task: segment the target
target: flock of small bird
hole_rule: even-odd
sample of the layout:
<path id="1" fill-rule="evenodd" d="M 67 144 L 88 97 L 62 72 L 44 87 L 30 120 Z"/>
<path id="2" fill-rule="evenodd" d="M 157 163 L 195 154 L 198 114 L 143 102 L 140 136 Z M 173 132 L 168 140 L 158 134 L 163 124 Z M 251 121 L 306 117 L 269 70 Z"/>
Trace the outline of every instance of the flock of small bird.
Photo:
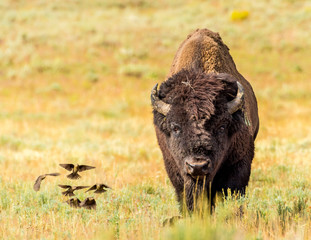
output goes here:
<path id="1" fill-rule="evenodd" d="M 61 185 L 57 185 L 60 187 L 67 190 L 62 192 L 63 195 L 66 196 L 70 197 L 75 196 L 74 191 L 81 190 L 81 189 L 90 188 L 85 192 L 94 191 L 94 193 L 99 194 L 103 193 L 107 191 L 107 189 L 111 189 L 110 187 L 105 184 L 100 183 L 102 184 L 96 184 L 92 186 L 81 186 Z M 86 165 L 62 164 L 58 164 L 62 167 L 71 172 L 67 177 L 67 178 L 75 180 L 81 178 L 81 176 L 77 173 L 84 171 L 93 169 L 96 167 Z M 66 201 L 66 203 L 70 205 L 71 207 L 80 208 L 82 207 L 88 209 L 96 209 L 96 202 L 94 198 L 95 197 L 88 197 L 83 201 L 81 202 L 77 197 L 73 197 Z M 41 182 L 48 176 L 58 176 L 62 174 L 58 173 L 47 173 L 49 174 L 45 174 L 41 175 L 37 178 L 33 187 L 35 191 L 39 191 L 40 190 Z"/>

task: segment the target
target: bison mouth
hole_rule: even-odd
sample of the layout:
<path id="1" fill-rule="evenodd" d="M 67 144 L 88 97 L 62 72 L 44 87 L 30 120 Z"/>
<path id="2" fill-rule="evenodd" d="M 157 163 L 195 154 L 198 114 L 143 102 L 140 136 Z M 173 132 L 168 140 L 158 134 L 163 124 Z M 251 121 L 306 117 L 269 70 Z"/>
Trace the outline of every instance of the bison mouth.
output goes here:
<path id="1" fill-rule="evenodd" d="M 192 178 L 198 180 L 203 180 L 204 178 L 207 180 L 211 180 L 212 167 L 212 163 L 210 159 L 206 157 L 189 157 L 185 159 L 185 166 L 184 166 L 186 174 Z"/>

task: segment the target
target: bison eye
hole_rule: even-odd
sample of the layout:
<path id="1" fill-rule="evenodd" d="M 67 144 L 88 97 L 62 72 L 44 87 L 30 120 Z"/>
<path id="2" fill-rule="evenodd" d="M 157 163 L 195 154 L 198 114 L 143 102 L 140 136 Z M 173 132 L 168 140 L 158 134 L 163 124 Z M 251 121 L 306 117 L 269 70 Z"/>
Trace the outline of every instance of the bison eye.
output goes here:
<path id="1" fill-rule="evenodd" d="M 171 123 L 171 128 L 172 132 L 176 135 L 179 134 L 181 129 L 179 125 L 175 123 Z"/>
<path id="2" fill-rule="evenodd" d="M 219 127 L 218 130 L 219 133 L 224 133 L 225 131 L 225 126 L 223 125 Z"/>

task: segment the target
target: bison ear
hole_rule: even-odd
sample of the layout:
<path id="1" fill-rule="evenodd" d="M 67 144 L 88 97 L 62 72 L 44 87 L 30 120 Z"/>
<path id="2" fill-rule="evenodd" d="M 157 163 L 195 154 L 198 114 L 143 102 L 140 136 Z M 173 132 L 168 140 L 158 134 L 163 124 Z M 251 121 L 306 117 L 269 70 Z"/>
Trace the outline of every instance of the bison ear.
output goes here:
<path id="1" fill-rule="evenodd" d="M 153 119 L 154 125 L 158 126 L 159 129 L 167 135 L 171 134 L 170 133 L 168 129 L 166 117 L 154 110 L 154 121 Z"/>
<path id="2" fill-rule="evenodd" d="M 225 95 L 228 102 L 232 101 L 237 95 L 238 89 L 237 80 L 231 75 L 225 73 L 221 73 L 217 75 L 217 79 L 223 82 L 224 84 L 224 88 L 223 92 Z"/>
<path id="3" fill-rule="evenodd" d="M 234 113 L 243 107 L 244 101 L 244 89 L 241 83 L 238 82 L 232 75 L 226 74 L 218 74 L 217 78 L 222 81 L 225 85 L 223 90 L 227 100 L 227 105 L 229 113 L 232 114 Z"/>

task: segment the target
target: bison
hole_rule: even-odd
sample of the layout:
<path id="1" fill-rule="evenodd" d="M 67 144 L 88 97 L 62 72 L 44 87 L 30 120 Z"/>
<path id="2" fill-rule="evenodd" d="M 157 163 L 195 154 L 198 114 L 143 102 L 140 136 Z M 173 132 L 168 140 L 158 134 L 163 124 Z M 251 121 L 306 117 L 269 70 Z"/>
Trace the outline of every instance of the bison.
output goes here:
<path id="1" fill-rule="evenodd" d="M 175 189 L 180 206 L 184 201 L 190 213 L 194 208 L 194 199 L 199 193 L 203 193 L 212 203 L 217 192 L 228 193 L 228 189 L 244 194 L 251 172 L 251 165 L 254 155 L 254 143 L 259 127 L 258 111 L 256 98 L 250 84 L 237 70 L 228 48 L 223 42 L 219 34 L 206 29 L 198 29 L 188 36 L 186 40 L 182 42 L 176 54 L 167 79 L 160 86 L 156 85 L 151 92 L 151 99 L 153 110 L 154 124 L 158 142 L 163 156 L 166 170 L 170 180 Z"/>

